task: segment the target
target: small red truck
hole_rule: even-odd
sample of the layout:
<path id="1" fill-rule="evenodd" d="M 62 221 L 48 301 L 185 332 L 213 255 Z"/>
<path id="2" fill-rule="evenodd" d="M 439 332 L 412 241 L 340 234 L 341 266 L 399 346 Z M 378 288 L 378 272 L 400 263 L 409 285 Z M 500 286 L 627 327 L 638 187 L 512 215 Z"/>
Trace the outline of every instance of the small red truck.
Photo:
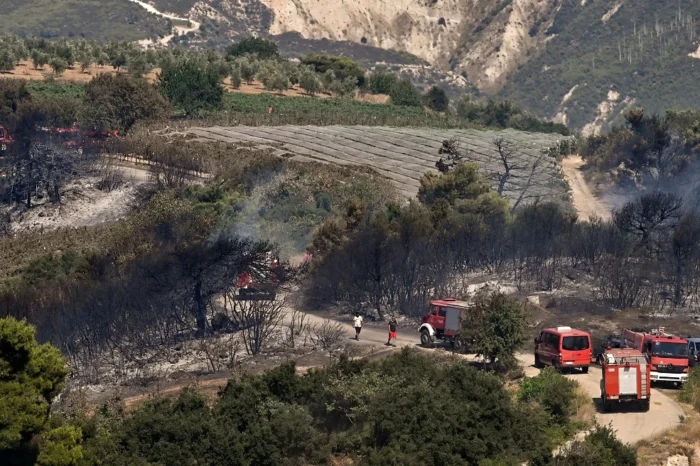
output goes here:
<path id="1" fill-rule="evenodd" d="M 534 338 L 534 366 L 540 368 L 550 364 L 558 370 L 580 368 L 584 373 L 588 372 L 592 356 L 591 335 L 587 332 L 566 326 L 543 329 L 538 337 Z"/>
<path id="2" fill-rule="evenodd" d="M 651 383 L 658 382 L 673 382 L 678 385 L 686 382 L 688 378 L 689 365 L 688 354 L 688 343 L 685 339 L 665 333 L 664 327 L 646 332 L 627 329 L 624 332 L 625 346 L 636 349 L 644 354 L 651 367 L 650 377 Z"/>
<path id="3" fill-rule="evenodd" d="M 640 406 L 642 410 L 648 411 L 650 407 L 651 387 L 651 366 L 642 352 L 632 348 L 609 349 L 601 355 L 602 366 L 601 397 L 605 411 L 611 411 L 613 406 L 625 403 L 634 403 Z"/>
<path id="4" fill-rule="evenodd" d="M 271 256 L 269 258 L 269 269 L 261 271 L 254 269 L 244 271 L 238 276 L 237 285 L 239 289 L 238 296 L 238 300 L 274 300 L 276 297 L 276 292 L 277 286 L 280 280 L 280 274 L 281 270 L 278 259 Z"/>
<path id="5" fill-rule="evenodd" d="M 420 337 L 422 346 L 428 347 L 432 347 L 436 340 L 441 340 L 449 342 L 457 352 L 464 350 L 465 344 L 464 340 L 460 337 L 459 332 L 460 324 L 462 313 L 468 309 L 468 303 L 451 298 L 431 300 L 428 313 L 422 317 L 419 329 Z"/>
<path id="6" fill-rule="evenodd" d="M 10 146 L 14 141 L 13 137 L 10 135 L 8 130 L 4 126 L 0 126 L 0 155 L 6 152 L 10 147 Z"/>

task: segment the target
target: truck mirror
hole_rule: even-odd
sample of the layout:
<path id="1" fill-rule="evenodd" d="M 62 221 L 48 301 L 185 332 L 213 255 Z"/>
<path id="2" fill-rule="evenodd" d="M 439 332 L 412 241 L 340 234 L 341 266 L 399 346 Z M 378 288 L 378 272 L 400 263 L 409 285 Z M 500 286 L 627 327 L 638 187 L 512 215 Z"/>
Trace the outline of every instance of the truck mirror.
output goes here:
<path id="1" fill-rule="evenodd" d="M 539 337 L 535 337 L 534 339 L 534 343 L 537 344 L 541 343 L 540 342 L 540 341 Z"/>

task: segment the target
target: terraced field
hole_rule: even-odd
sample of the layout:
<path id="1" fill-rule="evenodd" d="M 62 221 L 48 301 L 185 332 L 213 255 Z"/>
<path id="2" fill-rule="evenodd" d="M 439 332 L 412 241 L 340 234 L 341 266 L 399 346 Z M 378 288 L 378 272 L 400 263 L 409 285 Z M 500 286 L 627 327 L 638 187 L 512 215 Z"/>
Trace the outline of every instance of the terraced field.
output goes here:
<path id="1" fill-rule="evenodd" d="M 510 130 L 498 131 L 431 129 L 355 126 L 286 126 L 269 127 L 251 126 L 189 128 L 189 132 L 202 139 L 238 143 L 251 143 L 276 148 L 275 154 L 293 160 L 336 164 L 348 166 L 368 166 L 392 181 L 400 193 L 408 197 L 416 196 L 423 173 L 437 170 L 435 164 L 440 158 L 439 150 L 444 140 L 456 137 L 467 160 L 477 163 L 497 187 L 500 174 L 505 172 L 503 163 L 493 141 L 498 137 L 509 142 L 516 150 L 509 162 L 513 171 L 504 186 L 503 195 L 513 202 L 524 204 L 538 200 L 565 200 L 568 196 L 568 186 L 563 179 L 560 163 L 553 157 L 542 155 L 547 149 L 557 144 L 563 137 L 558 135 L 522 132 Z"/>

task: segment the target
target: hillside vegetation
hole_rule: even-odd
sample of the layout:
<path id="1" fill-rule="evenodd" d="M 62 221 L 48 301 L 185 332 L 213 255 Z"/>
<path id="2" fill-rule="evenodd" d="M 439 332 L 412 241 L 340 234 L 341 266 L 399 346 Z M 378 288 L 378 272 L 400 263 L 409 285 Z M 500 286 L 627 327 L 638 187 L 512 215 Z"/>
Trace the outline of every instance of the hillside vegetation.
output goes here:
<path id="1" fill-rule="evenodd" d="M 619 104 L 626 99 L 645 108 L 648 113 L 661 113 L 668 108 L 700 107 L 700 92 L 695 84 L 700 59 L 688 56 L 698 48 L 697 33 L 697 20 L 700 16 L 700 3 L 689 0 L 631 0 L 615 2 L 564 0 L 550 27 L 542 26 L 550 39 L 542 52 L 535 55 L 512 75 L 499 95 L 510 99 L 544 117 L 551 118 L 561 112 L 572 127 L 581 128 L 598 116 L 602 116 L 602 124 L 619 117 L 625 106 Z M 610 115 L 599 115 L 599 105 L 606 100 L 610 90 L 619 93 L 619 98 L 614 99 Z"/>
<path id="2" fill-rule="evenodd" d="M 0 15 L 0 30 L 4 34 L 14 34 L 24 37 L 34 37 L 55 38 L 62 37 L 95 39 L 100 41 L 115 40 L 137 40 L 162 37 L 170 33 L 171 25 L 168 20 L 146 12 L 143 8 L 127 0 L 3 0 Z"/>

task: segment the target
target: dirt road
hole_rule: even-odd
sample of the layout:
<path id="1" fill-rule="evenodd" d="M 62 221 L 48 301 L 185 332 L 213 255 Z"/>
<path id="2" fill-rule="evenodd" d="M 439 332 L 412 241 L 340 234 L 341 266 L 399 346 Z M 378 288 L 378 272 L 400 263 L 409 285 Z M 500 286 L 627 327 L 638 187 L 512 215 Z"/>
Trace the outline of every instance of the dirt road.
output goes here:
<path id="1" fill-rule="evenodd" d="M 603 412 L 600 400 L 600 391 L 601 369 L 597 366 L 591 366 L 588 374 L 577 372 L 566 376 L 578 382 L 583 389 L 592 397 L 597 409 L 596 420 L 601 425 L 611 425 L 617 432 L 617 436 L 624 442 L 633 444 L 641 440 L 650 438 L 675 426 L 681 422 L 679 416 L 684 414 L 683 410 L 673 399 L 656 389 L 652 389 L 651 407 L 649 412 L 643 412 L 632 409 L 625 411 L 609 413 Z M 540 370 L 534 367 L 534 357 L 530 354 L 519 354 L 518 359 L 523 367 L 526 375 L 530 377 L 536 376 Z"/>
<path id="2" fill-rule="evenodd" d="M 631 410 L 626 412 L 603 413 L 600 401 L 600 369 L 593 365 L 587 375 L 579 372 L 567 375 L 567 377 L 578 382 L 581 386 L 590 395 L 597 407 L 596 419 L 599 424 L 606 425 L 610 424 L 616 430 L 618 438 L 624 442 L 633 444 L 639 441 L 653 437 L 679 424 L 680 416 L 684 414 L 682 409 L 674 400 L 657 390 L 653 389 L 651 408 L 649 412 L 640 412 Z M 339 322 L 346 332 L 349 345 L 364 345 L 384 348 L 388 335 L 388 330 L 380 326 L 367 325 L 362 329 L 359 342 L 354 341 L 354 330 L 350 322 Z M 419 335 L 416 330 L 399 329 L 395 352 L 404 347 L 418 347 Z M 532 377 L 537 375 L 539 371 L 533 364 L 534 360 L 532 354 L 519 354 L 517 357 L 524 369 L 526 376 Z M 323 324 L 327 319 L 307 313 L 307 324 Z M 143 401 L 148 395 L 139 395 L 125 399 L 129 406 Z M 206 384 L 212 388 L 224 385 L 228 379 L 224 378 L 207 381 Z M 175 393 L 183 387 L 174 387 L 166 391 Z M 284 320 L 286 324 L 289 320 L 289 312 Z M 435 351 L 426 348 L 425 351 Z"/>
<path id="3" fill-rule="evenodd" d="M 597 217 L 606 220 L 611 218 L 611 207 L 604 201 L 593 194 L 585 180 L 581 171 L 584 162 L 580 155 L 572 155 L 565 157 L 562 161 L 562 168 L 565 178 L 569 184 L 572 192 L 572 202 L 581 220 L 587 220 L 593 217 Z"/>
<path id="4" fill-rule="evenodd" d="M 632 410 L 625 412 L 604 413 L 600 401 L 600 385 L 601 375 L 599 366 L 592 366 L 588 374 L 579 373 L 568 374 L 567 377 L 578 382 L 581 386 L 593 399 L 597 409 L 596 419 L 599 424 L 604 425 L 610 424 L 617 432 L 618 437 L 624 442 L 633 444 L 641 440 L 647 439 L 676 426 L 680 421 L 679 416 L 684 414 L 682 408 L 672 399 L 655 388 L 652 392 L 652 401 L 650 411 L 646 413 Z M 372 326 L 365 326 L 361 332 L 360 341 L 351 344 L 374 345 L 383 345 L 387 342 L 388 331 Z M 416 347 L 419 341 L 419 335 L 417 331 L 405 331 L 398 331 L 397 347 Z M 534 357 L 529 354 L 519 354 L 518 359 L 523 367 L 526 375 L 530 377 L 536 376 L 540 370 L 534 367 Z M 322 318 L 312 315 L 308 315 L 310 324 L 324 322 Z M 341 323 L 347 330 L 348 338 L 355 334 L 350 323 Z"/>
<path id="5" fill-rule="evenodd" d="M 162 12 L 158 10 L 152 5 L 140 0 L 128 0 L 134 3 L 136 3 L 150 13 L 166 18 L 177 21 L 188 22 L 190 26 L 173 26 L 173 34 L 163 37 L 159 42 L 166 46 L 175 35 L 183 35 L 189 32 L 198 30 L 200 26 L 200 23 L 186 18 Z"/>

